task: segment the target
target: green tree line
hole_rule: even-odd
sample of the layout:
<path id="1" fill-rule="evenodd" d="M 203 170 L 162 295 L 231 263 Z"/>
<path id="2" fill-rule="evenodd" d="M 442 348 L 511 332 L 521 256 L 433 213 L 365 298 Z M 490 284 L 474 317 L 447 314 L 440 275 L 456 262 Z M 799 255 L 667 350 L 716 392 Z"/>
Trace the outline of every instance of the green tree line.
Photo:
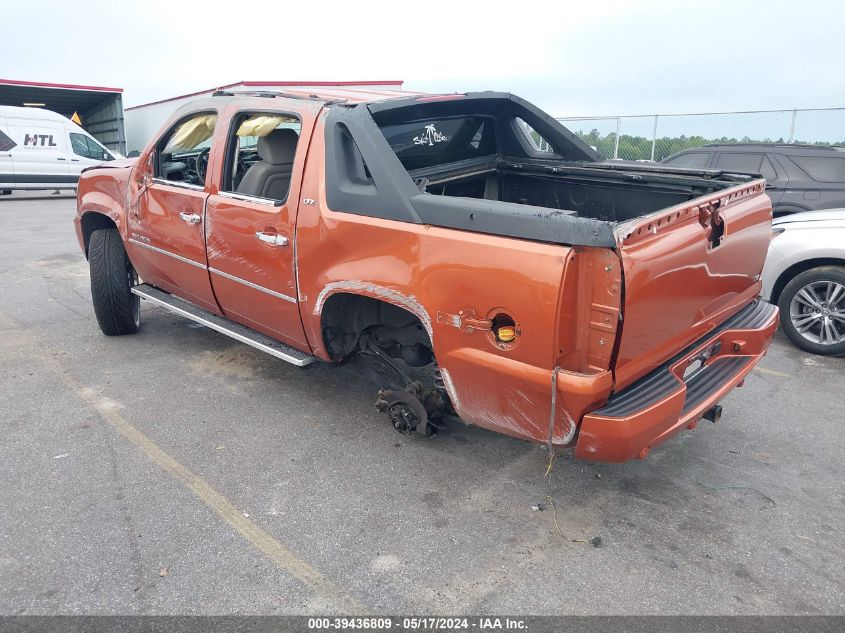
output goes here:
<path id="1" fill-rule="evenodd" d="M 662 137 L 656 139 L 654 150 L 654 161 L 660 161 L 680 151 L 713 143 L 745 143 L 766 142 L 785 143 L 784 138 L 774 139 L 767 138 L 761 139 L 753 139 L 746 136 L 741 138 L 728 137 L 708 138 L 701 136 L 688 136 L 683 135 L 676 137 Z M 619 138 L 618 158 L 628 160 L 651 160 L 652 144 L 652 139 L 644 137 L 622 134 Z M 581 131 L 574 131 L 578 136 L 597 151 L 603 158 L 613 158 L 616 139 L 616 134 L 612 132 L 602 136 L 597 129 L 593 129 L 588 133 Z M 821 143 L 817 142 L 816 145 L 831 145 L 828 143 Z M 843 142 L 836 145 L 845 144 L 844 140 Z"/>

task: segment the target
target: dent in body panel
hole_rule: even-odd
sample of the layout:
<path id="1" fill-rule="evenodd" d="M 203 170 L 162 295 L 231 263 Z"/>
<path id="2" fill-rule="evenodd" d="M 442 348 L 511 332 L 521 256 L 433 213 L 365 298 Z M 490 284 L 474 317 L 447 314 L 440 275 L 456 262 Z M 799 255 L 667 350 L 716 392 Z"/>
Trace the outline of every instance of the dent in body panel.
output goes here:
<path id="1" fill-rule="evenodd" d="M 123 240 L 127 239 L 127 224 L 126 211 L 129 199 L 129 178 L 130 172 L 128 165 L 120 169 L 90 169 L 83 172 L 77 186 L 77 214 L 74 221 L 78 239 L 84 253 L 85 247 L 82 225 L 83 216 L 94 213 L 108 217 L 115 224 Z"/>
<path id="2" fill-rule="evenodd" d="M 440 368 L 445 389 L 456 412 L 466 422 L 515 436 L 530 439 L 539 439 L 542 435 L 542 426 L 531 412 L 537 405 L 536 399 L 518 386 L 506 386 L 503 393 L 492 394 L 473 389 L 459 392 L 448 368 L 441 364 Z M 358 293 L 387 302 L 407 310 L 419 318 L 433 343 L 434 335 L 429 313 L 419 302 L 414 295 L 406 295 L 396 290 L 368 282 L 357 280 L 331 282 L 323 287 L 315 302 L 312 314 L 319 316 L 329 296 L 341 292 Z M 509 406 L 501 406 L 498 402 L 502 397 Z"/>

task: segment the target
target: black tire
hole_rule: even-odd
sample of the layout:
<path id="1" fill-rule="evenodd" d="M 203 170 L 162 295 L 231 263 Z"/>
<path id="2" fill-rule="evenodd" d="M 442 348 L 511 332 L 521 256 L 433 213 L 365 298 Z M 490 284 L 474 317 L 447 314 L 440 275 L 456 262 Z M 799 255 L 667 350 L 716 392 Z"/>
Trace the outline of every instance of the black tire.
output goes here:
<path id="1" fill-rule="evenodd" d="M 92 298 L 96 317 L 100 328 L 104 334 L 111 336 L 137 333 L 140 326 L 140 298 L 132 294 L 129 288 L 137 282 L 137 277 L 124 248 L 121 237 L 116 228 L 94 230 L 90 238 L 88 252 Z"/>
<path id="2" fill-rule="evenodd" d="M 838 266 L 824 266 L 807 270 L 797 275 L 787 283 L 779 297 L 778 303 L 783 331 L 797 347 L 814 354 L 836 356 L 845 355 L 845 325 L 840 316 L 845 309 L 845 268 Z M 811 288 L 818 298 L 822 300 L 817 309 L 804 302 L 807 288 Z M 826 302 L 825 288 L 835 288 L 841 286 L 831 307 Z M 834 328 L 821 333 L 825 317 Z M 806 290 L 801 297 L 797 296 L 802 290 Z M 831 333 L 837 335 L 831 341 Z"/>

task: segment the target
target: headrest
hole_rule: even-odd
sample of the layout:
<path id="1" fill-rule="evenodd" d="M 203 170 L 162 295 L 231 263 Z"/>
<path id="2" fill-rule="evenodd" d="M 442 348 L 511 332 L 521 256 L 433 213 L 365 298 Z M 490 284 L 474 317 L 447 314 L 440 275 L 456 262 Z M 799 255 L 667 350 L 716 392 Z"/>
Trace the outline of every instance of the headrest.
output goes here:
<path id="1" fill-rule="evenodd" d="M 294 160 L 295 151 L 298 140 L 298 134 L 292 129 L 284 128 L 286 129 L 275 129 L 267 135 L 259 138 L 257 144 L 257 151 L 261 160 L 267 163 L 274 165 L 291 164 Z"/>

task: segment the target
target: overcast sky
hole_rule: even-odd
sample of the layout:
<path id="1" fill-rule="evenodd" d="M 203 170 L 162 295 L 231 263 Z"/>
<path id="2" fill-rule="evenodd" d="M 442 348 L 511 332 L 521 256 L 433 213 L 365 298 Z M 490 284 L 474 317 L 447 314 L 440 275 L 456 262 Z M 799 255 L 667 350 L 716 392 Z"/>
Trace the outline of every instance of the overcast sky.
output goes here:
<path id="1" fill-rule="evenodd" d="M 400 2 L 267 1 L 113 0 L 106 2 L 17 0 L 3 4 L 0 46 L 0 78 L 124 87 L 125 107 L 242 80 L 404 80 L 406 89 L 440 92 L 491 89 L 509 91 L 533 101 L 556 116 L 660 113 L 845 106 L 845 0 L 696 1 L 674 0 L 547 2 Z"/>

